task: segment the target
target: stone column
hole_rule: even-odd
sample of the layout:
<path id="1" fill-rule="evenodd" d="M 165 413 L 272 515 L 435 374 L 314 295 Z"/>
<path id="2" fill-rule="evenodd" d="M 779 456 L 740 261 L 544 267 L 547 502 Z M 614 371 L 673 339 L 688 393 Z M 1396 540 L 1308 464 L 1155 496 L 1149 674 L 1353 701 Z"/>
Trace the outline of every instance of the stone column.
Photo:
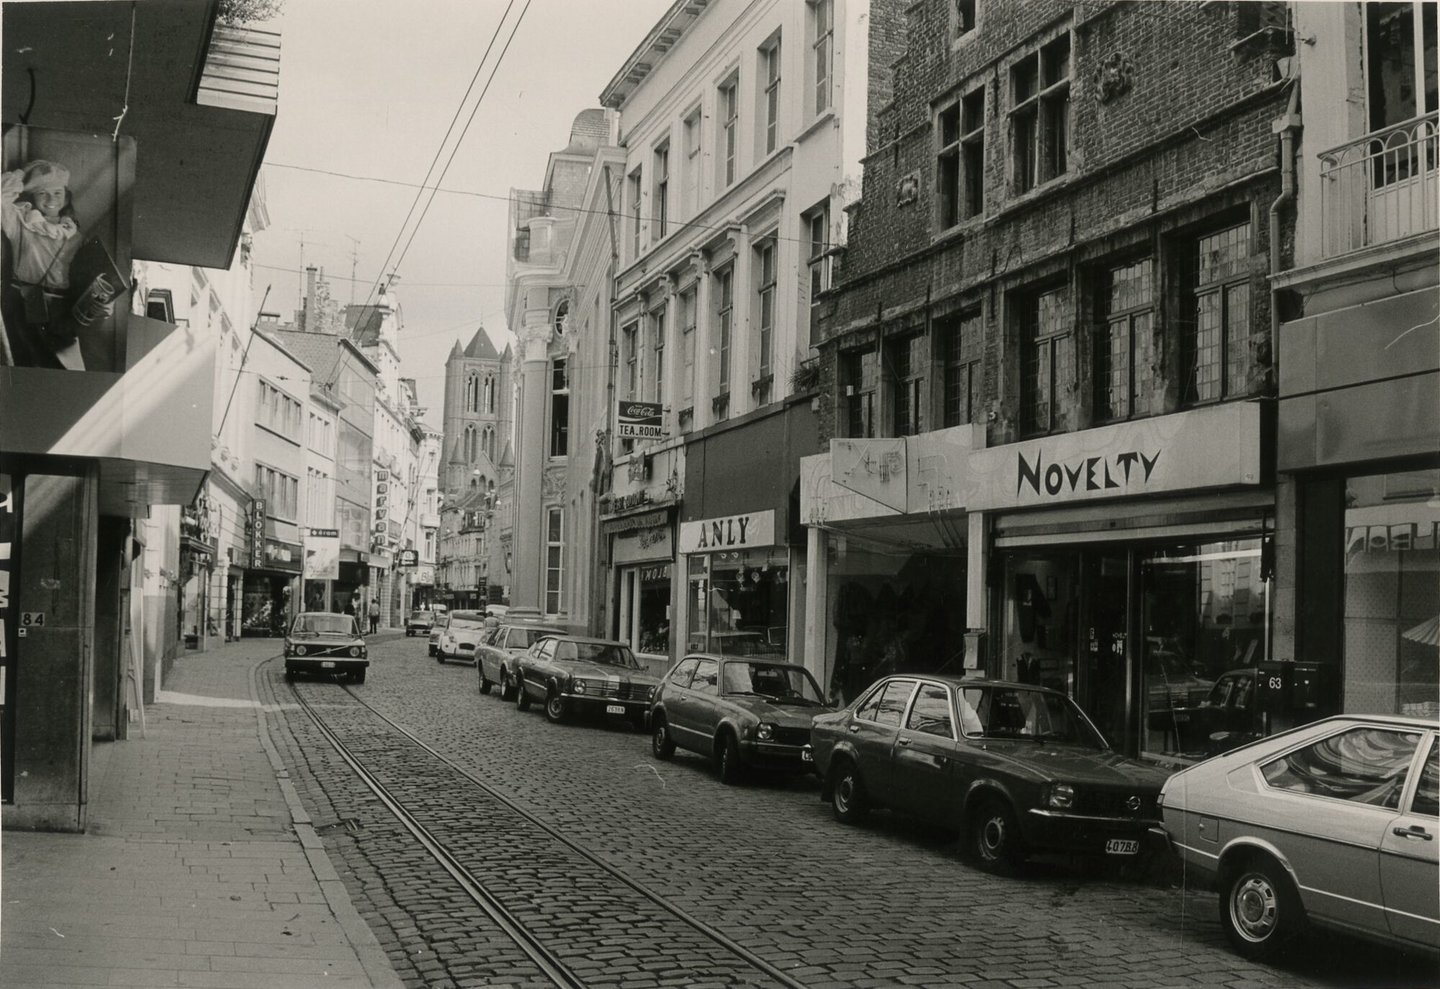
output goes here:
<path id="1" fill-rule="evenodd" d="M 682 366 L 679 354 L 681 343 L 680 310 L 678 294 L 678 281 L 672 274 L 661 277 L 657 290 L 663 292 L 663 302 L 665 314 L 665 350 L 663 371 L 664 393 L 655 397 L 667 409 L 664 420 L 669 436 L 677 435 L 677 409 L 675 398 L 680 394 L 679 377 Z"/>
<path id="2" fill-rule="evenodd" d="M 752 260 L 751 241 L 746 228 L 742 226 L 731 233 L 729 238 L 734 254 L 733 268 L 732 323 L 729 418 L 733 419 L 753 409 L 755 405 L 751 387 L 755 372 L 752 366 L 752 356 L 758 351 L 758 341 L 752 341 L 752 311 L 755 307 L 756 285 L 752 277 Z"/>
<path id="3" fill-rule="evenodd" d="M 516 463 L 513 532 L 512 584 L 510 614 L 518 618 L 542 616 L 544 540 L 543 472 L 548 452 L 546 401 L 549 394 L 548 353 L 551 331 L 546 289 L 541 286 L 529 289 L 531 302 L 539 301 L 541 305 L 528 307 L 524 312 L 523 323 L 517 335 L 521 368 L 521 400 L 514 448 Z"/>
<path id="4" fill-rule="evenodd" d="M 714 325 L 714 319 L 711 286 L 711 271 L 708 259 L 702 252 L 696 251 L 690 255 L 690 261 L 696 272 L 696 303 L 695 356 L 694 370 L 692 430 L 698 430 L 714 422 L 711 407 L 712 398 L 710 350 Z"/>

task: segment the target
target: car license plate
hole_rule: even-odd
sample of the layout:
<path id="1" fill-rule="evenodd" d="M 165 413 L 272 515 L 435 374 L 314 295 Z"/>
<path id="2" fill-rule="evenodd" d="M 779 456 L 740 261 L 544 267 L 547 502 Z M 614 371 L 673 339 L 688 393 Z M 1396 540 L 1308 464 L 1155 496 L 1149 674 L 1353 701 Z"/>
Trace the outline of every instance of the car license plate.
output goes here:
<path id="1" fill-rule="evenodd" d="M 1115 855 L 1136 855 L 1139 851 L 1139 842 L 1135 839 L 1109 839 L 1106 843 L 1105 850 L 1106 854 Z"/>
<path id="2" fill-rule="evenodd" d="M 813 762 L 813 754 L 809 747 L 801 750 L 800 758 L 802 762 L 811 763 Z"/>
<path id="3" fill-rule="evenodd" d="M 321 666 L 323 668 L 335 668 L 335 662 L 331 661 L 322 661 Z"/>
<path id="4" fill-rule="evenodd" d="M 626 713 L 626 708 L 622 705 L 611 704 L 606 706 L 606 714 L 618 714 L 622 715 Z"/>

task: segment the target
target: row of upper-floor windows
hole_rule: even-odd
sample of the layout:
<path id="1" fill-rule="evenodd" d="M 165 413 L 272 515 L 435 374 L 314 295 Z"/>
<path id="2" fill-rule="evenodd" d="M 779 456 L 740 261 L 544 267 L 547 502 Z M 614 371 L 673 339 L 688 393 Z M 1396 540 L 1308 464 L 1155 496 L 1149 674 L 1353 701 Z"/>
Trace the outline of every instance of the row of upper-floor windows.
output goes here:
<path id="1" fill-rule="evenodd" d="M 746 56 L 737 60 L 713 88 L 696 99 L 647 151 L 648 160 L 632 160 L 624 188 L 628 261 L 635 261 L 645 251 L 700 214 L 708 202 L 724 194 L 745 175 L 747 160 L 753 168 L 781 148 L 790 137 L 833 108 L 836 89 L 835 0 L 805 0 L 805 37 L 797 52 L 792 53 L 779 27 Z M 789 108 L 802 107 L 799 118 L 789 119 Z"/>
<path id="2" fill-rule="evenodd" d="M 995 75 L 973 81 L 933 107 L 935 226 L 942 231 L 985 213 L 998 186 L 987 181 L 987 167 L 993 162 L 987 141 L 1003 140 L 1003 187 L 1009 196 L 1019 196 L 1069 173 L 1074 155 L 1070 87 L 1076 71 L 1071 33 L 1067 30 L 1021 51 Z M 1436 3 L 1405 0 L 1364 4 L 1364 71 L 1369 130 L 1375 131 L 1437 110 Z M 1243 33 L 1269 16 L 1264 8 L 1277 9 L 1283 22 L 1283 5 L 1257 2 L 1240 5 L 1238 33 Z M 980 11 L 973 1 L 952 12 L 957 35 L 973 31 Z"/>
<path id="3" fill-rule="evenodd" d="M 1254 306 L 1263 296 L 1265 257 L 1256 251 L 1252 221 L 1232 214 L 1199 232 L 1166 240 L 1159 251 L 1133 253 L 1081 268 L 1075 279 L 1049 280 L 1004 293 L 1005 314 L 990 314 L 1007 331 L 1008 346 L 987 348 L 987 323 L 981 302 L 932 320 L 927 330 L 891 335 L 874 344 L 837 353 L 837 433 L 851 437 L 898 436 L 983 421 L 991 407 L 985 376 L 998 379 L 1004 370 L 985 358 L 1003 351 L 1018 356 L 1018 394 L 1013 405 L 1020 435 L 1039 435 L 1078 426 L 1078 410 L 1088 409 L 1087 422 L 1098 424 L 1167 413 L 1167 391 L 1177 394 L 1181 408 L 1254 395 L 1264 390 L 1270 369 L 1268 328 Z M 1175 367 L 1161 370 L 1167 350 L 1179 356 Z"/>
<path id="4" fill-rule="evenodd" d="M 793 236 L 782 237 L 778 229 L 754 240 L 743 266 L 733 257 L 681 285 L 674 295 L 622 325 L 620 343 L 620 398 L 661 403 L 675 409 L 675 427 L 682 431 L 771 403 L 787 395 L 787 377 L 795 371 L 794 354 L 809 351 L 818 322 L 814 311 L 821 294 L 831 287 L 829 204 L 823 201 L 802 216 Z M 781 332 L 782 291 L 796 294 L 797 337 L 792 341 Z M 806 270 L 797 286 L 783 276 L 791 250 L 798 251 Z"/>
<path id="5" fill-rule="evenodd" d="M 303 404 L 263 378 L 258 381 L 258 401 L 256 415 L 256 423 L 298 444 L 303 438 Z"/>

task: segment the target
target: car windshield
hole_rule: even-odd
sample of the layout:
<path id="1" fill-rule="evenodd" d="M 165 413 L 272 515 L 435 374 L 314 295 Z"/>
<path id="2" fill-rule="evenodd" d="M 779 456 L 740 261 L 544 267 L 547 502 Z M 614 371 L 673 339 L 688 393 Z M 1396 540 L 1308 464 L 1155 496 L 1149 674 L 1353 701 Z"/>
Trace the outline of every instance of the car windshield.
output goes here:
<path id="1" fill-rule="evenodd" d="M 537 640 L 557 634 L 554 629 L 547 629 L 512 627 L 508 644 L 508 648 L 527 648 L 534 644 Z"/>
<path id="2" fill-rule="evenodd" d="M 352 616 L 341 614 L 302 614 L 295 619 L 291 634 L 300 635 L 330 634 L 351 635 L 358 635 L 358 629 Z"/>
<path id="3" fill-rule="evenodd" d="M 429 621 L 432 613 L 424 611 L 417 611 L 412 613 L 410 617 L 412 621 Z"/>
<path id="4" fill-rule="evenodd" d="M 761 696 L 775 702 L 811 706 L 823 706 L 820 690 L 808 671 L 796 666 L 775 663 L 730 661 L 723 664 L 722 689 L 725 694 Z"/>
<path id="5" fill-rule="evenodd" d="M 1022 738 L 1102 749 L 1109 747 L 1076 705 L 1063 695 L 1042 690 L 1003 686 L 963 687 L 957 693 L 961 726 L 964 735 L 997 738 Z"/>
<path id="6" fill-rule="evenodd" d="M 638 669 L 639 665 L 628 647 L 615 643 L 589 642 L 572 642 L 562 641 L 557 644 L 556 658 L 563 661 L 584 662 L 627 669 Z"/>
<path id="7" fill-rule="evenodd" d="M 452 626 L 466 627 L 483 627 L 484 621 L 484 614 L 474 611 L 456 611 L 451 613 L 451 622 Z"/>

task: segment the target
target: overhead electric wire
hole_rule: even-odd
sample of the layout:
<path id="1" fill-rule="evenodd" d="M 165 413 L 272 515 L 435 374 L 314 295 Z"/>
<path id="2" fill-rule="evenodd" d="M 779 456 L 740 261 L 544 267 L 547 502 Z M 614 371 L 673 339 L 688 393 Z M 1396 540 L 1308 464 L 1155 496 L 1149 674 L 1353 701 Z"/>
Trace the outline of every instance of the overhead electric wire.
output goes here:
<path id="1" fill-rule="evenodd" d="M 415 223 L 405 247 L 401 252 L 399 258 L 395 258 L 395 251 L 405 233 L 405 229 L 411 218 L 428 182 L 434 173 L 435 165 L 439 160 L 460 116 L 461 112 L 469 98 L 510 12 L 514 4 L 514 0 L 510 0 L 495 28 L 468 86 L 456 108 L 449 125 L 439 144 L 408 212 L 380 269 L 380 277 L 372 287 L 360 312 L 368 311 L 388 272 L 398 268 L 428 210 L 429 204 L 434 198 L 433 189 L 430 197 Z M 527 0 L 519 18 L 517 18 L 506 44 L 492 66 L 491 73 L 484 89 L 475 101 L 465 125 L 454 143 L 449 157 L 434 184 L 437 188 L 443 178 L 481 103 L 498 66 L 513 39 L 515 31 L 528 8 L 530 0 Z M 337 362 L 335 374 L 340 368 Z M 394 265 L 390 264 L 394 258 Z"/>

